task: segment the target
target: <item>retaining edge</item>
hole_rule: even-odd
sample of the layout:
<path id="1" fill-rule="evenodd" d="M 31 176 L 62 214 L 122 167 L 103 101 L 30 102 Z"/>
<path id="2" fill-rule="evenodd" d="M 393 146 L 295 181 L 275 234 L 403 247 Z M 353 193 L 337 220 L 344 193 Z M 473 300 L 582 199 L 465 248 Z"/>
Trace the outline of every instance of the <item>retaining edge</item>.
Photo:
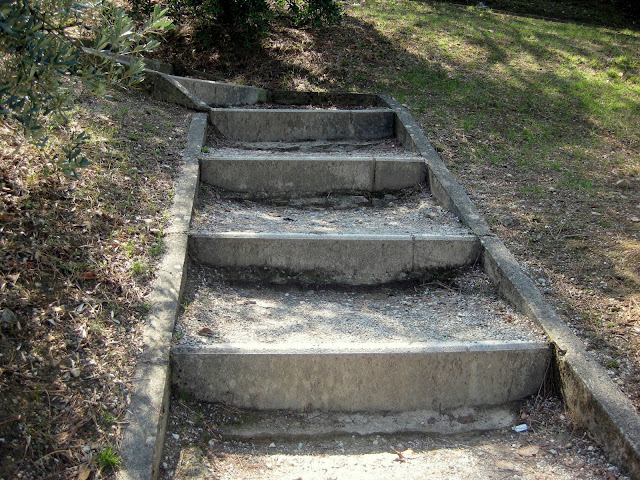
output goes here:
<path id="1" fill-rule="evenodd" d="M 582 342 L 561 319 L 553 307 L 545 301 L 539 290 L 528 276 L 523 272 L 514 256 L 491 230 L 460 185 L 451 174 L 438 154 L 408 111 L 389 95 L 380 96 L 396 114 L 396 135 L 405 147 L 424 156 L 428 165 L 431 191 L 435 198 L 459 217 L 481 240 L 483 247 L 482 263 L 485 270 L 502 295 L 519 310 L 526 314 L 540 325 L 548 336 L 555 350 L 555 366 L 558 372 L 564 402 L 576 423 L 590 432 L 612 461 L 636 479 L 640 479 L 640 416 L 631 402 L 610 379 L 603 367 L 596 363 L 587 352 Z"/>
<path id="2" fill-rule="evenodd" d="M 192 116 L 184 157 L 185 163 L 175 186 L 175 195 L 170 214 L 172 221 L 165 238 L 167 249 L 159 268 L 149 300 L 151 308 L 143 333 L 144 350 L 138 361 L 132 383 L 131 400 L 126 418 L 127 425 L 120 446 L 123 463 L 117 474 L 119 480 L 157 479 L 166 426 L 169 405 L 170 379 L 170 345 L 185 278 L 184 272 L 187 262 L 188 229 L 199 180 L 199 169 L 197 155 L 203 146 L 207 128 L 207 114 L 197 113 Z"/>

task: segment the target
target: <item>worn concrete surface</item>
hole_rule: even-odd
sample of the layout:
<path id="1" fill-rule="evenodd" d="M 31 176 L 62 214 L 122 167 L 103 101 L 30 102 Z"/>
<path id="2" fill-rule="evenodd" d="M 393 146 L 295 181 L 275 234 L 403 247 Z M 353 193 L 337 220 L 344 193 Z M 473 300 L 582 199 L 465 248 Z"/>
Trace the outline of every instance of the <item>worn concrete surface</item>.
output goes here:
<path id="1" fill-rule="evenodd" d="M 262 267 L 285 270 L 295 274 L 308 274 L 319 283 L 329 282 L 356 285 L 367 285 L 399 281 L 435 273 L 440 270 L 458 268 L 474 264 L 481 253 L 479 240 L 473 235 L 413 235 L 303 234 L 235 233 L 194 233 L 190 238 L 191 253 L 197 261 L 210 266 L 233 267 Z"/>
<path id="2" fill-rule="evenodd" d="M 211 108 L 210 113 L 210 121 L 214 129 L 227 139 L 257 142 L 282 141 L 286 142 L 295 141 L 346 139 L 379 139 L 392 137 L 394 133 L 394 113 L 389 109 L 356 110 L 274 109 L 231 109 Z"/>
<path id="3" fill-rule="evenodd" d="M 288 156 L 253 157 L 249 155 L 244 157 L 201 158 L 201 175 L 202 181 L 230 191 L 243 192 L 263 192 L 272 194 L 287 193 L 322 193 L 348 191 L 361 191 L 372 192 L 409 188 L 424 182 L 426 178 L 426 165 L 423 159 L 418 157 L 412 159 L 396 158 L 356 157 Z"/>
<path id="4" fill-rule="evenodd" d="M 313 409 L 335 411 L 386 411 L 437 410 L 479 405 L 497 405 L 524 398 L 538 392 L 544 380 L 550 359 L 550 349 L 546 343 L 513 342 L 444 343 L 433 344 L 354 345 L 350 344 L 295 349 L 276 345 L 252 344 L 209 345 L 202 347 L 183 345 L 174 347 L 172 354 L 173 388 L 187 392 L 199 400 L 223 402 L 240 407 L 260 409 L 291 409 L 299 411 Z"/>
<path id="5" fill-rule="evenodd" d="M 122 466 L 117 475 L 120 480 L 152 479 L 157 477 L 168 411 L 170 365 L 169 360 L 171 339 L 178 311 L 185 278 L 184 273 L 187 257 L 187 227 L 193 206 L 198 178 L 198 164 L 194 152 L 200 151 L 206 134 L 206 114 L 194 114 L 190 126 L 182 174 L 177 182 L 175 196 L 171 211 L 172 221 L 170 231 L 165 238 L 166 252 L 158 269 L 149 301 L 151 308 L 143 334 L 144 351 L 139 360 L 134 378 L 130 405 L 126 419 L 128 423 L 119 449 L 123 459 Z"/>
<path id="6" fill-rule="evenodd" d="M 286 437 L 293 441 L 299 439 L 337 436 L 338 435 L 384 435 L 402 433 L 421 433 L 451 435 L 469 432 L 492 430 L 510 427 L 519 423 L 518 412 L 519 402 L 491 407 L 461 407 L 448 410 L 422 410 L 398 412 L 369 413 L 357 412 L 334 412 L 314 411 L 296 415 L 289 411 L 272 411 L 240 410 L 240 421 L 219 425 L 220 431 L 226 438 L 241 439 L 266 439 Z"/>

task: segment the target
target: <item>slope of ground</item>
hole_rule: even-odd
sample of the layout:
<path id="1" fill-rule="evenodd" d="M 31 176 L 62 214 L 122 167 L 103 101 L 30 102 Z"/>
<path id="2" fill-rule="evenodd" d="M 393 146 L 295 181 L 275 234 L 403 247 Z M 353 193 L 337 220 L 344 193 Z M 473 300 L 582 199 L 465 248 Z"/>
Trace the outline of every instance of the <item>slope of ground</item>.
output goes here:
<path id="1" fill-rule="evenodd" d="M 79 128 L 86 129 L 92 138 L 86 152 L 93 163 L 75 180 L 43 172 L 53 167 L 47 153 L 37 151 L 7 129 L 0 130 L 0 392 L 0 478 L 63 479 L 99 478 L 101 468 L 106 475 L 118 461 L 117 444 L 127 406 L 128 390 L 139 349 L 140 333 L 148 306 L 144 303 L 155 263 L 163 251 L 162 231 L 175 177 L 181 165 L 180 149 L 185 145 L 188 111 L 150 100 L 141 92 L 116 91 L 101 101 L 78 90 L 75 94 L 72 121 L 55 141 L 63 141 L 66 132 Z"/>

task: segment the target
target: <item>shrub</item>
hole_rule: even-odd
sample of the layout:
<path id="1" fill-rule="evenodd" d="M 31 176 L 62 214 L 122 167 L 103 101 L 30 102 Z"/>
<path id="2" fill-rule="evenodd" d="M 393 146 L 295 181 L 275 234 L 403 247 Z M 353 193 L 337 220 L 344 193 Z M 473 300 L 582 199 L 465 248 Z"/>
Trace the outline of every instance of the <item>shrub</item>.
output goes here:
<path id="1" fill-rule="evenodd" d="M 68 93 L 65 79 L 70 76 L 80 77 L 95 93 L 102 93 L 109 82 L 129 84 L 142 80 L 143 66 L 141 59 L 124 66 L 109 55 L 83 55 L 83 41 L 77 33 L 86 35 L 85 41 L 102 54 L 138 55 L 158 47 L 159 43 L 153 36 L 171 28 L 171 22 L 166 16 L 166 11 L 156 7 L 147 21 L 141 28 L 136 29 L 132 20 L 123 9 L 97 0 L 93 4 L 79 3 L 69 0 L 0 0 L 0 112 L 0 121 L 19 131 L 42 147 L 47 141 L 45 123 L 49 127 L 65 120 L 65 111 L 69 109 Z M 83 132 L 71 138 L 71 144 L 55 155 L 59 167 L 67 174 L 88 163 L 80 151 L 87 137 Z"/>
<path id="2" fill-rule="evenodd" d="M 341 20 L 342 12 L 341 8 L 335 0 L 288 0 L 288 8 L 292 15 L 296 26 L 308 25 L 313 26 L 318 26 L 337 23 Z"/>

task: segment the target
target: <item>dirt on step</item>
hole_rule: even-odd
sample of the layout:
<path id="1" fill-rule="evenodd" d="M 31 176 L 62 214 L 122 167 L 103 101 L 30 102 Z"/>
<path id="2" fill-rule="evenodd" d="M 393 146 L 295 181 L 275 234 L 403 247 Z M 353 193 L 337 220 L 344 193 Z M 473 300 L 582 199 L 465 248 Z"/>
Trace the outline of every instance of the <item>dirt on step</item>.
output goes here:
<path id="1" fill-rule="evenodd" d="M 290 439 L 270 438 L 251 441 L 241 441 L 225 438 L 219 428 L 226 423 L 239 421 L 242 412 L 230 406 L 206 404 L 173 397 L 160 474 L 160 480 L 302 479 L 306 480 L 439 478 L 456 479 L 627 479 L 617 468 L 608 463 L 603 453 L 584 432 L 575 430 L 571 421 L 563 412 L 561 403 L 555 398 L 533 399 L 523 404 L 519 416 L 521 424 L 528 428 L 519 434 L 511 428 L 494 431 L 449 435 L 391 435 L 353 436 L 349 435 Z"/>

